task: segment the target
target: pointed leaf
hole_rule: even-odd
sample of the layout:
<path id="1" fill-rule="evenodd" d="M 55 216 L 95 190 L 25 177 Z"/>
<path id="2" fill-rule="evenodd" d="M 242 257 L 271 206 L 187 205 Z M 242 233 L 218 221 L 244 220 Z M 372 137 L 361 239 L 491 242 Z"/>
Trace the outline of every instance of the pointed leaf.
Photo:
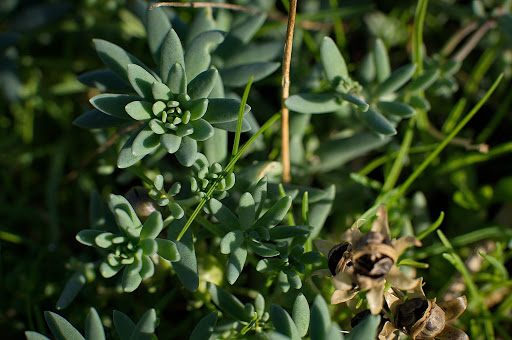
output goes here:
<path id="1" fill-rule="evenodd" d="M 324 198 L 320 201 L 315 203 L 312 207 L 309 208 L 309 223 L 313 228 L 309 236 L 310 239 L 315 239 L 324 225 L 331 211 L 335 196 L 336 192 L 334 184 L 326 189 L 326 194 Z"/>
<path id="2" fill-rule="evenodd" d="M 213 302 L 224 312 L 237 320 L 246 321 L 251 321 L 251 316 L 247 312 L 244 306 L 239 299 L 227 291 L 211 282 L 207 282 L 207 288 Z"/>
<path id="3" fill-rule="evenodd" d="M 267 194 L 267 183 L 268 181 L 266 176 L 260 179 L 256 184 L 252 190 L 252 196 L 253 196 L 256 208 L 255 217 L 259 217 L 263 209 L 265 200 L 266 200 Z"/>
<path id="4" fill-rule="evenodd" d="M 293 95 L 286 99 L 285 103 L 287 107 L 291 110 L 301 113 L 318 114 L 332 112 L 336 111 L 341 109 L 343 104 L 335 95 L 330 93 L 320 94 L 311 94 L 305 93 L 303 94 L 299 94 Z"/>
<path id="5" fill-rule="evenodd" d="M 76 297 L 86 283 L 86 278 L 83 272 L 77 271 L 73 275 L 67 282 L 56 304 L 56 309 L 63 309 L 69 306 L 70 304 Z"/>
<path id="6" fill-rule="evenodd" d="M 415 114 L 414 108 L 406 104 L 398 102 L 380 101 L 377 104 L 378 109 L 383 113 L 387 115 L 394 115 L 402 117 L 409 117 Z"/>
<path id="7" fill-rule="evenodd" d="M 281 63 L 273 62 L 260 62 L 256 63 L 246 64 L 222 69 L 219 72 L 225 86 L 228 87 L 245 87 L 249 81 L 251 77 L 254 77 L 252 82 L 256 82 L 265 78 L 276 71 L 279 67 Z"/>
<path id="8" fill-rule="evenodd" d="M 334 41 L 329 37 L 324 37 L 321 44 L 320 48 L 320 52 L 322 64 L 328 80 L 331 84 L 336 85 L 343 79 L 348 82 L 349 77 L 346 64 L 343 57 L 340 52 Z"/>
<path id="9" fill-rule="evenodd" d="M 375 131 L 384 135 L 395 135 L 397 132 L 393 125 L 384 116 L 374 109 L 370 108 L 365 112 L 360 112 L 360 117 L 367 123 L 369 127 Z"/>
<path id="10" fill-rule="evenodd" d="M 123 146 L 118 156 L 117 162 L 117 166 L 120 168 L 127 168 L 133 165 L 142 159 L 145 156 L 134 156 L 132 153 L 132 145 L 134 140 L 138 133 L 141 129 L 140 129 L 133 133 Z"/>
<path id="11" fill-rule="evenodd" d="M 193 330 L 189 340 L 199 340 L 210 339 L 211 336 L 215 328 L 217 322 L 218 316 L 218 312 L 214 311 L 201 319 L 196 325 Z"/>
<path id="12" fill-rule="evenodd" d="M 88 72 L 79 76 L 77 79 L 79 81 L 83 84 L 87 86 L 95 88 L 102 92 L 120 93 L 133 92 L 132 88 L 127 80 L 125 81 L 118 76 L 112 71 L 108 69 L 104 70 L 99 70 Z"/>
<path id="13" fill-rule="evenodd" d="M 165 102 L 169 100 L 171 93 L 171 92 L 168 86 L 160 82 L 156 82 L 152 84 L 152 93 L 154 100 L 159 100 Z M 154 105 L 157 103 L 153 104 Z"/>
<path id="14" fill-rule="evenodd" d="M 400 68 L 395 71 L 386 79 L 378 85 L 374 92 L 374 97 L 377 98 L 381 97 L 385 95 L 396 91 L 408 81 L 412 78 L 416 69 L 416 64 L 409 64 Z"/>
<path id="15" fill-rule="evenodd" d="M 85 340 L 83 336 L 79 332 L 76 328 L 75 328 L 65 319 L 59 315 L 48 311 L 47 310 L 44 314 L 47 323 L 50 329 L 57 340 L 71 340 L 69 339 L 78 340 Z"/>
<path id="16" fill-rule="evenodd" d="M 87 339 L 102 340 L 106 339 L 104 329 L 100 318 L 97 312 L 94 308 L 90 308 L 88 316 L 86 321 L 85 338 Z"/>
<path id="17" fill-rule="evenodd" d="M 210 123 L 220 123 L 232 121 L 236 121 L 238 117 L 239 110 L 241 105 L 240 101 L 235 99 L 217 98 L 213 98 L 209 100 L 207 111 L 203 117 L 206 120 Z M 251 110 L 250 106 L 246 104 L 245 107 L 244 115 Z"/>
<path id="18" fill-rule="evenodd" d="M 180 64 L 183 68 L 185 67 L 184 56 L 182 45 L 180 40 L 174 29 L 171 28 L 166 37 L 163 44 L 161 49 L 160 70 L 160 75 L 162 79 L 163 83 L 168 83 L 168 77 L 171 69 L 176 63 Z"/>
<path id="19" fill-rule="evenodd" d="M 125 314 L 119 311 L 114 310 L 113 315 L 113 320 L 115 328 L 121 339 L 122 340 L 130 340 L 133 333 L 137 325 Z"/>
<path id="20" fill-rule="evenodd" d="M 298 330 L 299 336 L 304 337 L 308 330 L 310 322 L 310 311 L 308 301 L 302 293 L 299 293 L 296 298 L 293 307 L 292 314 L 292 318 Z"/>
<path id="21" fill-rule="evenodd" d="M 158 81 L 156 78 L 143 68 L 141 66 L 134 64 L 128 64 L 127 67 L 127 72 L 130 83 L 134 89 L 139 95 L 147 100 L 153 101 L 152 90 L 152 84 Z"/>
<path id="22" fill-rule="evenodd" d="M 271 311 L 271 319 L 272 323 L 278 332 L 287 336 L 293 339 L 300 339 L 299 332 L 295 324 L 289 314 L 280 306 L 276 304 L 272 304 Z"/>
<path id="23" fill-rule="evenodd" d="M 224 226 L 231 230 L 235 230 L 240 228 L 240 224 L 238 218 L 225 206 L 221 202 L 214 198 L 211 198 L 209 202 L 208 202 L 210 210 L 214 215 L 217 220 Z"/>
<path id="24" fill-rule="evenodd" d="M 293 237 L 297 236 L 306 235 L 313 229 L 308 226 L 286 226 L 278 225 L 268 231 L 272 240 L 282 240 Z"/>
<path id="25" fill-rule="evenodd" d="M 184 166 L 188 167 L 192 165 L 196 159 L 197 151 L 197 141 L 187 136 L 182 139 L 181 144 L 179 150 L 175 153 L 176 157 L 180 163 Z"/>
<path id="26" fill-rule="evenodd" d="M 160 233 L 163 228 L 163 222 L 161 213 L 158 211 L 153 211 L 149 216 L 143 225 L 140 236 L 141 239 L 155 239 Z"/>
<path id="27" fill-rule="evenodd" d="M 125 106 L 125 110 L 128 115 L 132 118 L 139 121 L 148 121 L 153 118 L 153 114 L 152 109 L 153 104 L 149 102 L 145 101 L 134 101 L 129 103 Z"/>
<path id="28" fill-rule="evenodd" d="M 180 259 L 180 255 L 178 251 L 177 245 L 173 242 L 174 241 L 157 238 L 156 241 L 158 245 L 158 252 L 157 250 L 158 255 L 167 260 L 173 262 L 179 261 Z"/>
<path id="29" fill-rule="evenodd" d="M 367 317 L 354 327 L 354 328 L 345 338 L 348 340 L 374 340 L 377 336 L 377 328 L 380 322 L 380 315 L 369 315 Z"/>
<path id="30" fill-rule="evenodd" d="M 131 336 L 130 340 L 151 340 L 153 337 L 158 321 L 155 309 L 151 309 L 145 312 L 137 324 Z"/>
<path id="31" fill-rule="evenodd" d="M 158 64 L 160 63 L 162 46 L 164 42 L 167 35 L 171 28 L 171 24 L 169 18 L 165 12 L 164 8 L 158 8 L 158 7 L 151 10 L 147 10 L 146 17 L 146 28 L 148 44 L 152 55 L 155 62 Z"/>
<path id="32" fill-rule="evenodd" d="M 389 56 L 386 47 L 381 39 L 377 39 L 374 44 L 373 53 L 374 62 L 375 66 L 375 71 L 377 76 L 377 80 L 379 83 L 383 82 L 387 78 L 388 78 L 391 73 L 391 69 L 389 60 Z"/>
<path id="33" fill-rule="evenodd" d="M 131 147 L 132 153 L 135 157 L 143 157 L 157 149 L 160 145 L 160 135 L 155 134 L 150 127 L 146 125 L 146 127 L 139 132 L 135 138 Z"/>
<path id="34" fill-rule="evenodd" d="M 118 118 L 104 113 L 96 109 L 93 109 L 75 119 L 73 122 L 73 124 L 81 128 L 92 129 L 103 128 L 116 127 L 130 122 L 129 120 L 123 119 Z"/>
<path id="35" fill-rule="evenodd" d="M 269 41 L 260 43 L 256 42 L 251 42 L 251 44 L 246 46 L 242 49 L 231 52 L 224 60 L 224 67 L 230 67 L 250 63 L 266 62 L 277 59 L 282 56 L 283 52 L 283 45 L 281 41 Z"/>
<path id="36" fill-rule="evenodd" d="M 192 100 L 203 98 L 207 98 L 212 91 L 217 81 L 218 75 L 218 71 L 215 69 L 211 69 L 200 73 L 195 77 L 191 80 L 187 87 L 187 93 Z"/>
<path id="37" fill-rule="evenodd" d="M 239 201 L 238 211 L 239 221 L 240 219 L 240 224 L 245 231 L 254 224 L 256 215 L 255 204 L 253 196 L 250 193 L 246 192 L 241 197 Z"/>
<path id="38" fill-rule="evenodd" d="M 114 72 L 119 77 L 129 83 L 129 76 L 128 78 L 127 68 L 128 64 L 136 64 L 148 70 L 150 70 L 142 62 L 126 51 L 120 47 L 114 44 L 104 40 L 98 39 L 93 39 L 94 44 L 97 52 L 100 58 L 110 70 Z"/>
<path id="39" fill-rule="evenodd" d="M 39 333 L 32 331 L 25 331 L 25 335 L 27 340 L 50 340 L 50 339 L 43 335 Z"/>
<path id="40" fill-rule="evenodd" d="M 196 291 L 199 285 L 199 279 L 196 255 L 194 247 L 194 243 L 191 229 L 187 230 L 179 242 L 175 241 L 177 237 L 186 223 L 187 219 L 185 218 L 172 221 L 168 228 L 169 232 L 168 238 L 175 242 L 180 257 L 179 261 L 173 263 L 173 267 L 185 288 L 191 291 Z"/>
<path id="41" fill-rule="evenodd" d="M 254 225 L 257 226 L 261 226 L 265 227 L 269 229 L 277 225 L 284 217 L 288 211 L 291 205 L 292 201 L 290 196 L 283 197 L 270 208 L 264 215 L 260 217 Z"/>
<path id="42" fill-rule="evenodd" d="M 311 319 L 310 336 L 311 340 L 327 340 L 327 335 L 329 327 L 331 323 L 329 311 L 327 305 L 325 301 L 321 295 L 317 295 L 311 307 Z"/>
<path id="43" fill-rule="evenodd" d="M 226 234 L 221 240 L 220 245 L 220 249 L 223 254 L 230 254 L 236 249 L 240 247 L 245 239 L 244 234 L 241 230 L 235 230 Z"/>
<path id="44" fill-rule="evenodd" d="M 215 31 L 213 30 L 204 32 L 195 37 L 187 46 L 185 56 L 186 74 L 188 79 L 194 79 L 199 74 L 209 68 L 211 60 L 211 53 L 224 39 L 224 33 L 221 31 Z"/>
<path id="45" fill-rule="evenodd" d="M 234 284 L 238 278 L 242 271 L 247 257 L 247 250 L 244 245 L 234 249 L 233 249 L 229 257 L 229 258 L 226 270 L 227 279 L 230 284 Z"/>
<path id="46" fill-rule="evenodd" d="M 187 78 L 183 67 L 180 63 L 175 63 L 171 68 L 168 75 L 166 84 L 167 84 L 171 92 L 174 94 L 187 93 Z"/>
<path id="47" fill-rule="evenodd" d="M 97 109 L 112 116 L 122 119 L 130 119 L 130 117 L 125 110 L 125 106 L 132 102 L 136 101 L 140 99 L 140 97 L 128 95 L 116 94 L 102 94 L 94 97 L 90 99 L 91 104 Z"/>

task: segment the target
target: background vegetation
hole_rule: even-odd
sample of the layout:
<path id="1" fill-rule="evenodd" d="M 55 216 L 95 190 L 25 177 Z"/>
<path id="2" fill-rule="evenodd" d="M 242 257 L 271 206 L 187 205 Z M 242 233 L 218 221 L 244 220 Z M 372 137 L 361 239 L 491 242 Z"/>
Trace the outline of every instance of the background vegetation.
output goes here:
<path id="1" fill-rule="evenodd" d="M 409 250 L 406 259 L 422 262 L 412 269 L 427 282 L 427 297 L 445 300 L 466 294 L 470 304 L 456 324 L 474 339 L 511 339 L 512 302 L 510 273 L 512 269 L 512 202 L 511 121 L 512 31 L 511 2 L 506 0 L 452 1 L 374 1 L 299 1 L 291 69 L 291 94 L 327 92 L 329 85 L 322 73 L 320 49 L 324 35 L 332 38 L 343 55 L 351 76 L 365 88 L 376 89 L 369 55 L 379 38 L 388 53 L 392 71 L 415 60 L 418 8 L 427 6 L 422 29 L 424 70 L 441 68 L 453 59 L 461 69 L 443 73 L 420 95 L 430 103 L 410 118 L 395 119 L 397 134 L 384 141 L 377 138 L 354 111 L 345 110 L 319 115 L 291 113 L 292 186 L 284 186 L 287 194 L 298 188 L 292 210 L 299 226 L 303 191 L 308 191 L 312 206 L 316 197 L 327 200 L 328 217 L 313 234 L 337 243 L 343 232 L 361 217 L 370 218 L 381 201 L 388 206 L 392 235 L 419 234 L 444 215 L 440 228 L 454 248 L 446 247 L 434 232 L 422 239 L 423 247 Z M 200 285 L 195 293 L 186 289 L 171 269 L 159 267 L 155 276 L 132 293 L 121 293 L 119 279 L 104 279 L 92 263 L 100 258 L 95 250 L 76 241 L 76 233 L 91 227 L 91 209 L 111 193 L 123 195 L 132 187 L 144 184 L 139 175 L 116 167 L 117 154 L 127 135 L 118 129 L 86 130 L 73 125 L 73 121 L 91 108 L 88 100 L 101 92 L 77 81 L 79 75 L 104 67 L 93 46 L 92 39 L 103 39 L 121 46 L 148 65 L 153 65 L 141 12 L 146 3 L 127 0 L 32 1 L 4 0 L 0 5 L 0 174 L 3 178 L 0 193 L 0 273 L 1 281 L 0 327 L 4 338 L 20 338 L 27 329 L 51 336 L 44 319 L 44 311 L 56 311 L 82 331 L 91 306 L 96 309 L 107 329 L 111 329 L 114 308 L 137 320 L 152 307 L 160 320 L 156 333 L 160 339 L 186 339 L 200 319 L 218 309 L 206 282 L 216 283 L 245 302 L 253 302 L 259 291 L 265 299 L 268 313 L 273 303 L 291 311 L 299 289 L 283 289 L 273 277 L 255 270 L 261 257 L 252 254 L 234 286 L 226 279 L 226 256 L 219 252 L 220 237 L 200 223 L 193 223 Z M 235 174 L 266 170 L 273 204 L 280 198 L 280 128 L 277 122 L 252 144 L 234 169 Z M 248 99 L 256 125 L 262 125 L 281 108 L 281 69 L 253 84 Z M 284 43 L 288 1 L 246 1 L 234 1 L 270 14 L 255 34 L 252 41 Z M 318 293 L 328 300 L 333 287 L 328 280 L 316 279 L 305 282 L 308 274 L 327 265 L 318 261 L 298 275 L 302 292 L 311 306 Z M 87 281 L 70 305 L 58 312 L 56 306 L 67 282 L 80 271 Z M 477 104 L 501 73 L 504 77 L 494 93 L 454 140 L 446 138 Z M 350 329 L 351 311 L 343 304 L 328 307 L 332 319 L 342 329 Z M 173 173 L 174 156 L 169 155 L 158 164 L 150 160 L 145 165 L 146 175 Z M 170 12 L 184 25 L 191 25 L 202 12 L 197 9 L 175 9 Z M 239 175 L 231 203 L 249 186 L 255 175 Z M 362 133 L 373 137 L 343 145 L 335 141 Z M 412 183 L 410 175 L 430 156 L 436 156 Z M 230 96 L 241 98 L 246 83 L 227 88 Z M 443 141 L 449 142 L 440 154 L 431 154 Z M 280 63 L 283 48 L 269 59 Z M 314 250 L 310 241 L 304 241 L 306 251 Z M 291 213 L 283 223 L 294 225 Z M 228 154 L 234 139 L 230 133 Z M 251 135 L 242 134 L 242 144 Z M 229 155 L 219 162 L 226 166 Z"/>

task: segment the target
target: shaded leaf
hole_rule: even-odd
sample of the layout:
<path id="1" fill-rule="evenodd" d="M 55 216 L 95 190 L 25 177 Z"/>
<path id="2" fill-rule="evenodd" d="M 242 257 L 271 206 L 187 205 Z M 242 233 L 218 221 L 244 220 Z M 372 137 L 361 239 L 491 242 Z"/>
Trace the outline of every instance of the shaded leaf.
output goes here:
<path id="1" fill-rule="evenodd" d="M 370 108 L 365 112 L 360 112 L 360 117 L 365 121 L 368 126 L 376 132 L 380 133 L 384 135 L 395 135 L 397 132 L 393 125 L 380 113 L 374 109 Z"/>
<path id="2" fill-rule="evenodd" d="M 224 33 L 221 31 L 210 30 L 202 33 L 195 37 L 187 46 L 185 54 L 186 75 L 188 79 L 194 79 L 199 74 L 209 68 L 211 60 L 211 53 L 224 39 Z"/>
<path id="3" fill-rule="evenodd" d="M 316 94 L 311 94 L 305 93 L 303 94 L 299 94 L 293 95 L 286 99 L 285 103 L 287 107 L 291 110 L 301 113 L 318 114 L 332 112 L 336 111 L 342 108 L 343 103 L 336 97 L 334 93 Z"/>
<path id="4" fill-rule="evenodd" d="M 222 78 L 223 82 L 226 87 L 245 87 L 248 83 L 251 77 L 254 77 L 252 82 L 256 82 L 265 78 L 275 72 L 279 67 L 281 63 L 275 62 L 257 62 L 259 63 L 244 64 L 242 65 L 225 68 L 219 71 Z"/>
<path id="5" fill-rule="evenodd" d="M 182 218 L 173 221 L 170 225 L 168 238 L 172 240 L 176 243 L 177 249 L 180 256 L 179 261 L 173 263 L 173 267 L 185 288 L 191 291 L 196 291 L 199 285 L 199 277 L 197 267 L 197 261 L 191 229 L 187 230 L 179 242 L 175 240 L 187 222 L 186 218 Z"/>
<path id="6" fill-rule="evenodd" d="M 373 55 L 375 67 L 376 74 L 378 83 L 382 82 L 389 77 L 391 73 L 391 69 L 389 60 L 389 56 L 386 47 L 381 39 L 376 39 L 374 43 L 373 51 Z"/>
<path id="7" fill-rule="evenodd" d="M 294 301 L 292 313 L 292 318 L 297 328 L 298 332 L 301 337 L 305 336 L 308 330 L 310 321 L 310 311 L 308 301 L 302 293 L 299 293 Z"/>
<path id="8" fill-rule="evenodd" d="M 161 48 L 160 70 L 160 74 L 163 83 L 168 83 L 168 77 L 171 69 L 176 63 L 180 64 L 184 69 L 185 67 L 184 55 L 181 42 L 179 38 L 174 29 L 171 28 L 167 35 Z"/>
<path id="9" fill-rule="evenodd" d="M 86 86 L 93 87 L 97 89 L 102 92 L 110 92 L 115 93 L 119 92 L 123 93 L 130 92 L 134 92 L 128 81 L 125 81 L 115 74 L 115 73 L 108 69 L 104 70 L 99 70 L 88 72 L 79 76 L 77 79 L 79 81 Z"/>
<path id="10" fill-rule="evenodd" d="M 415 113 L 414 108 L 406 104 L 398 102 L 379 101 L 377 104 L 378 109 L 383 113 L 387 115 L 394 115 L 402 117 L 409 117 L 413 115 Z"/>
<path id="11" fill-rule="evenodd" d="M 292 200 L 290 196 L 283 197 L 277 202 L 262 216 L 255 222 L 254 226 L 261 226 L 265 227 L 269 229 L 277 225 L 284 217 L 288 211 L 291 205 Z"/>
<path id="12" fill-rule="evenodd" d="M 125 106 L 125 110 L 128 115 L 132 118 L 139 121 L 148 121 L 153 118 L 153 112 L 152 110 L 153 104 L 147 101 L 134 101 L 129 103 Z"/>
<path id="13" fill-rule="evenodd" d="M 25 335 L 27 339 L 28 340 L 50 340 L 50 339 L 43 335 L 39 333 L 32 331 L 25 331 Z"/>
<path id="14" fill-rule="evenodd" d="M 263 257 L 272 257 L 278 255 L 279 255 L 279 251 L 275 250 L 273 245 L 271 244 L 266 244 L 253 240 L 249 239 L 248 238 L 247 243 L 250 249 L 257 254 Z"/>
<path id="15" fill-rule="evenodd" d="M 88 316 L 86 320 L 85 338 L 88 339 L 101 340 L 105 340 L 105 334 L 103 326 L 100 318 L 95 308 L 90 308 Z"/>
<path id="16" fill-rule="evenodd" d="M 218 71 L 215 69 L 211 69 L 200 73 L 195 77 L 191 80 L 187 87 L 187 93 L 192 100 L 203 98 L 207 98 L 209 96 L 213 89 L 217 80 L 218 75 Z"/>
<path id="17" fill-rule="evenodd" d="M 168 75 L 166 84 L 167 84 L 171 92 L 175 94 L 186 93 L 187 87 L 187 79 L 185 71 L 182 65 L 176 62 L 171 68 Z"/>
<path id="18" fill-rule="evenodd" d="M 211 282 L 207 282 L 207 288 L 212 300 L 221 310 L 237 320 L 247 321 L 251 321 L 251 317 L 247 312 L 244 306 L 239 299 L 227 291 Z"/>
<path id="19" fill-rule="evenodd" d="M 210 98 L 209 101 L 207 110 L 203 118 L 210 123 L 221 123 L 233 121 L 237 120 L 241 104 L 239 100 L 234 99 L 220 98 Z M 245 106 L 244 115 L 251 110 L 250 106 L 246 104 Z"/>
<path id="20" fill-rule="evenodd" d="M 97 109 L 112 116 L 122 119 L 128 119 L 132 118 L 128 114 L 125 108 L 128 104 L 135 101 L 140 100 L 140 97 L 128 95 L 116 94 L 100 94 L 90 99 L 91 104 Z"/>
<path id="21" fill-rule="evenodd" d="M 310 336 L 311 340 L 328 340 L 327 335 L 331 323 L 329 311 L 327 305 L 325 301 L 321 295 L 317 295 L 311 307 L 311 317 Z"/>
<path id="22" fill-rule="evenodd" d="M 178 249 L 176 245 L 173 241 L 158 238 L 154 241 L 156 241 L 158 245 L 158 252 L 157 250 L 158 255 L 167 260 L 173 262 L 179 261 L 180 259 L 180 255 Z"/>
<path id="23" fill-rule="evenodd" d="M 231 251 L 231 253 L 229 257 L 227 266 L 226 271 L 227 279 L 230 284 L 234 284 L 238 278 L 242 271 L 247 257 L 247 249 L 243 246 L 239 246 Z"/>
<path id="24" fill-rule="evenodd" d="M 83 336 L 79 332 L 78 330 L 65 319 L 59 315 L 48 311 L 47 310 L 44 314 L 47 323 L 50 329 L 57 340 L 85 340 Z"/>
<path id="25" fill-rule="evenodd" d="M 137 135 L 132 143 L 131 150 L 134 157 L 143 157 L 148 154 L 149 154 L 155 150 L 160 146 L 160 136 L 154 133 L 150 127 L 147 124 Z"/>
<path id="26" fill-rule="evenodd" d="M 181 143 L 179 149 L 175 152 L 176 157 L 180 163 L 184 166 L 188 167 L 192 165 L 196 159 L 197 151 L 197 141 L 187 136 L 182 138 Z"/>
<path id="27" fill-rule="evenodd" d="M 56 309 L 63 309 L 69 306 L 70 304 L 75 298 L 84 286 L 86 282 L 86 278 L 83 272 L 77 270 L 73 275 L 67 282 L 56 304 Z"/>
<path id="28" fill-rule="evenodd" d="M 201 319 L 195 326 L 189 339 L 192 340 L 202 340 L 210 338 L 215 328 L 217 322 L 218 316 L 218 312 L 214 311 Z"/>
<path id="29" fill-rule="evenodd" d="M 131 336 L 130 340 L 151 340 L 155 331 L 156 326 L 158 321 L 155 309 L 151 309 L 146 311 L 137 324 Z"/>
<path id="30" fill-rule="evenodd" d="M 146 22 L 146 28 L 148 44 L 154 61 L 158 65 L 161 60 L 161 49 L 167 35 L 171 28 L 171 24 L 169 19 L 163 8 L 158 8 L 158 7 L 151 10 L 147 10 L 145 24 Z"/>
<path id="31" fill-rule="evenodd" d="M 113 320 L 115 328 L 121 339 L 122 340 L 130 340 L 133 333 L 137 325 L 125 314 L 119 311 L 114 310 L 113 315 Z"/>
<path id="32" fill-rule="evenodd" d="M 416 64 L 408 64 L 396 70 L 386 79 L 378 85 L 374 92 L 374 97 L 378 98 L 387 94 L 394 92 L 410 80 L 414 73 L 416 69 Z"/>
<path id="33" fill-rule="evenodd" d="M 306 235 L 313 229 L 309 226 L 290 226 L 278 225 L 268 231 L 272 240 L 281 240 L 297 236 Z"/>
<path id="34" fill-rule="evenodd" d="M 342 80 L 348 81 L 349 77 L 346 64 L 343 57 L 340 52 L 335 43 L 330 37 L 324 37 L 321 44 L 320 49 L 321 61 L 327 78 L 329 82 L 335 86 Z"/>
<path id="35" fill-rule="evenodd" d="M 128 64 L 127 67 L 127 72 L 130 83 L 136 92 L 142 97 L 148 100 L 153 100 L 152 91 L 152 87 L 153 83 L 157 82 L 157 79 L 147 71 L 139 65 L 133 64 Z"/>
<path id="36" fill-rule="evenodd" d="M 239 229 L 240 226 L 238 218 L 225 206 L 221 202 L 214 198 L 211 198 L 209 202 L 208 202 L 210 210 L 214 215 L 217 220 L 219 220 L 220 224 L 226 227 L 230 230 L 234 230 Z"/>
<path id="37" fill-rule="evenodd" d="M 198 141 L 204 141 L 208 139 L 213 136 L 214 132 L 214 130 L 212 126 L 205 120 L 201 118 L 200 119 L 194 120 L 189 123 L 194 127 L 194 132 L 188 136 L 191 138 Z"/>
<path id="38" fill-rule="evenodd" d="M 162 145 L 167 151 L 169 153 L 175 153 L 179 148 L 181 144 L 182 138 L 178 136 L 171 133 L 166 133 L 160 136 L 160 141 Z"/>
<path id="39" fill-rule="evenodd" d="M 406 91 L 413 93 L 426 90 L 428 88 L 439 78 L 440 74 L 439 69 L 434 69 L 432 70 L 428 70 L 426 71 L 418 77 L 412 80 L 407 86 Z"/>
<path id="40" fill-rule="evenodd" d="M 104 113 L 96 109 L 93 109 L 75 119 L 73 122 L 73 124 L 81 128 L 91 129 L 115 127 L 120 126 L 131 121 L 124 119 L 118 118 Z"/>
<path id="41" fill-rule="evenodd" d="M 120 168 L 125 168 L 129 167 L 133 165 L 142 159 L 145 156 L 134 156 L 132 153 L 132 145 L 134 140 L 138 133 L 142 128 L 138 128 L 140 129 L 133 133 L 123 146 L 118 156 L 117 162 L 117 166 Z"/>
<path id="42" fill-rule="evenodd" d="M 287 336 L 293 339 L 300 339 L 299 332 L 294 322 L 288 313 L 280 306 L 274 303 L 271 308 L 271 319 L 272 323 L 278 332 Z"/>
<path id="43" fill-rule="evenodd" d="M 377 328 L 380 322 L 380 315 L 369 315 L 367 317 L 354 327 L 354 329 L 344 338 L 347 340 L 374 340 L 377 335 Z"/>
<path id="44" fill-rule="evenodd" d="M 244 240 L 245 239 L 244 234 L 241 230 L 235 230 L 226 234 L 221 240 L 220 245 L 220 249 L 223 254 L 229 254 L 235 250 L 236 249 L 240 247 Z"/>

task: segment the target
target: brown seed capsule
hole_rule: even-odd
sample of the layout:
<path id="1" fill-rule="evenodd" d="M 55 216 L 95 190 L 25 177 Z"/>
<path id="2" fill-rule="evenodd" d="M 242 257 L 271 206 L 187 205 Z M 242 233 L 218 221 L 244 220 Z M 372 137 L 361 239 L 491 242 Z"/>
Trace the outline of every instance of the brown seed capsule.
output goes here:
<path id="1" fill-rule="evenodd" d="M 329 251 L 328 256 L 328 267 L 330 271 L 333 276 L 345 270 L 348 265 L 348 267 L 352 266 L 352 251 L 351 253 L 352 248 L 351 244 L 347 242 L 343 242 L 335 246 Z"/>

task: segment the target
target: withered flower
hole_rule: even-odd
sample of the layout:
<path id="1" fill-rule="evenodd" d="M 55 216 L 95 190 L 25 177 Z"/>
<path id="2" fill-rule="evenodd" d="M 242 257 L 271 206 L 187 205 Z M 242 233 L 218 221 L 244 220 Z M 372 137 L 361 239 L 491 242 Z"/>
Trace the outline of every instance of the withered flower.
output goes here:
<path id="1" fill-rule="evenodd" d="M 331 298 L 331 304 L 337 304 L 351 300 L 358 292 L 368 290 L 366 295 L 371 313 L 378 314 L 382 308 L 385 280 L 403 290 L 411 289 L 418 284 L 418 280 L 414 280 L 408 277 L 396 267 L 396 261 L 401 252 L 411 245 L 421 246 L 421 242 L 414 237 L 408 236 L 391 240 L 386 208 L 382 206 L 378 208 L 377 219 L 373 224 L 370 232 L 364 235 L 360 231 L 357 225 L 343 234 L 343 240 L 348 241 L 337 245 L 326 240 L 314 240 L 316 247 L 328 258 L 329 270 L 323 270 L 313 273 L 319 275 L 331 276 L 335 290 Z"/>
<path id="2" fill-rule="evenodd" d="M 379 335 L 379 340 L 385 340 L 394 339 L 398 330 L 406 334 L 413 340 L 431 340 L 435 339 L 458 340 L 470 340 L 466 333 L 459 329 L 445 323 L 457 318 L 463 313 L 467 306 L 467 298 L 463 296 L 445 302 L 437 303 L 435 299 L 426 299 L 420 283 L 415 289 L 409 292 L 407 301 L 404 301 L 404 295 L 399 291 L 395 289 L 391 289 L 385 293 L 386 300 L 391 312 L 394 316 L 394 323 L 389 322 L 385 325 L 383 330 Z"/>

